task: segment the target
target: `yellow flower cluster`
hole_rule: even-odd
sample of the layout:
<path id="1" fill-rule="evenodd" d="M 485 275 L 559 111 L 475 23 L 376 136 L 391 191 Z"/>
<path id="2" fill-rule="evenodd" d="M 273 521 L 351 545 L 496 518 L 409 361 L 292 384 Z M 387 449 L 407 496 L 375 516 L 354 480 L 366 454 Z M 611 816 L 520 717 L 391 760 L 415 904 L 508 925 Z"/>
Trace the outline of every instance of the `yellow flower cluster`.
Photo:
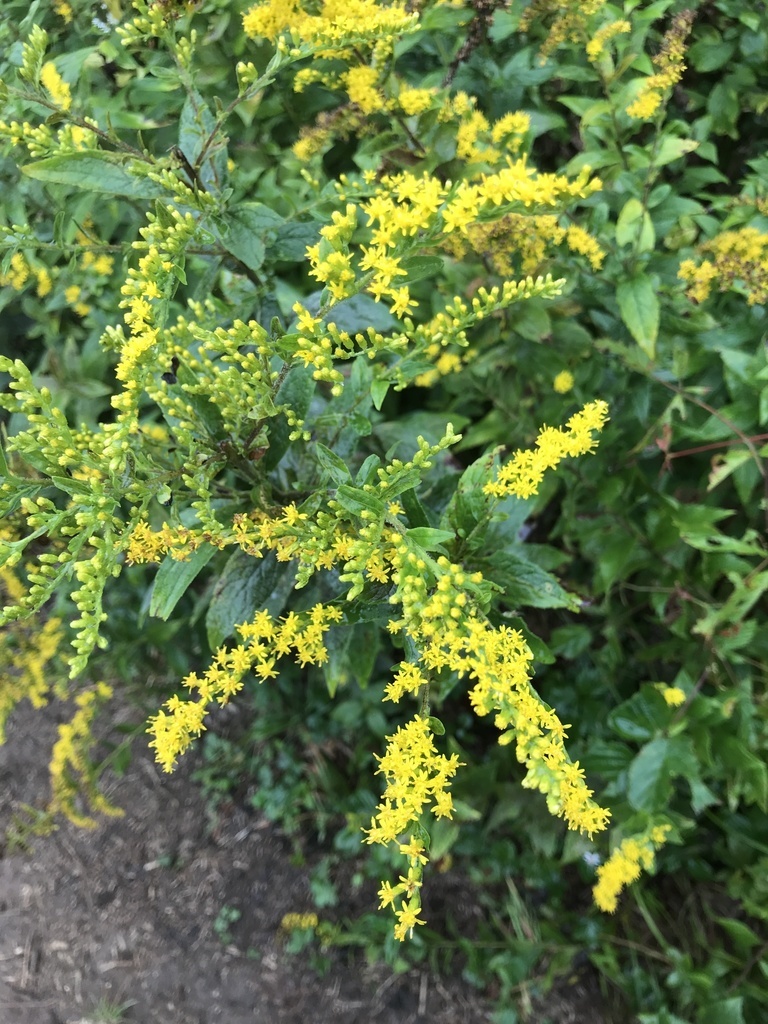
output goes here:
<path id="1" fill-rule="evenodd" d="M 675 686 L 671 686 L 661 683 L 656 685 L 661 693 L 666 703 L 671 707 L 678 707 L 684 704 L 686 700 L 686 693 L 682 688 Z"/>
<path id="2" fill-rule="evenodd" d="M 457 753 L 447 757 L 437 752 L 427 718 L 418 715 L 387 738 L 387 748 L 383 757 L 375 755 L 379 765 L 376 774 L 384 774 L 386 785 L 381 802 L 366 834 L 366 842 L 386 845 L 394 841 L 419 819 L 424 809 L 428 809 L 437 817 L 451 817 L 453 809 L 452 799 L 448 790 L 449 782 L 461 765 Z"/>
<path id="3" fill-rule="evenodd" d="M 684 10 L 675 15 L 670 27 L 664 36 L 659 53 L 652 58 L 659 71 L 644 80 L 635 99 L 625 112 L 630 116 L 643 120 L 651 118 L 662 104 L 664 91 L 669 90 L 680 81 L 686 68 L 684 61 L 685 53 L 685 43 L 693 22 L 694 14 L 693 10 Z"/>
<path id="4" fill-rule="evenodd" d="M 126 539 L 125 545 L 126 559 L 129 565 L 160 561 L 164 555 L 169 554 L 174 560 L 183 561 L 207 539 L 213 543 L 213 537 L 204 538 L 202 531 L 195 531 L 182 526 L 171 527 L 164 522 L 160 530 L 153 532 L 148 523 L 143 520 L 137 523 Z"/>
<path id="5" fill-rule="evenodd" d="M 321 57 L 332 57 L 349 52 L 356 46 L 377 43 L 377 55 L 383 63 L 391 50 L 392 41 L 398 36 L 415 30 L 419 15 L 407 12 L 405 3 L 400 0 L 384 5 L 375 0 L 322 0 L 316 8 L 305 10 L 299 0 L 265 0 L 251 7 L 243 16 L 243 27 L 247 36 L 254 39 L 265 38 L 275 43 L 281 35 L 288 34 L 301 54 L 315 52 Z"/>
<path id="6" fill-rule="evenodd" d="M 431 108 L 438 94 L 438 89 L 416 88 L 401 83 L 396 102 L 407 116 L 415 116 Z"/>
<path id="7" fill-rule="evenodd" d="M 699 264 L 690 259 L 682 261 L 677 275 L 689 285 L 687 292 L 688 297 L 697 303 L 708 299 L 714 283 L 718 283 L 720 292 L 737 287 L 746 292 L 748 305 L 768 303 L 768 235 L 752 227 L 745 227 L 737 230 L 722 232 L 698 247 L 700 252 L 711 254 L 712 259 L 705 259 Z"/>
<path id="8" fill-rule="evenodd" d="M 586 48 L 586 53 L 590 62 L 595 63 L 604 52 L 605 46 L 608 42 L 620 34 L 631 32 L 631 26 L 628 21 L 621 19 L 605 25 L 597 31 L 587 43 Z"/>
<path id="9" fill-rule="evenodd" d="M 65 636 L 62 621 L 56 617 L 50 617 L 33 634 L 21 624 L 4 628 L 0 635 L 0 737 L 0 743 L 5 742 L 5 724 L 12 711 L 21 700 L 28 699 L 35 709 L 44 706 L 47 702 L 51 684 L 52 663 Z M 14 604 L 18 604 L 24 593 L 24 588 L 9 568 L 3 567 L 0 571 L 0 582 L 4 594 Z"/>
<path id="10" fill-rule="evenodd" d="M 0 287 L 10 286 L 17 291 L 22 291 L 30 275 L 30 267 L 21 252 L 16 252 L 12 255 L 7 273 L 0 273 Z"/>
<path id="11" fill-rule="evenodd" d="M 111 804 L 98 788 L 96 772 L 89 758 L 89 752 L 94 742 L 92 727 L 99 703 L 110 698 L 113 688 L 100 681 L 95 687 L 80 693 L 74 698 L 77 710 L 70 722 L 59 725 L 58 738 L 53 747 L 50 771 L 52 798 L 49 807 L 50 814 L 62 813 L 77 826 L 91 828 L 96 827 L 96 821 L 89 815 L 84 814 L 75 807 L 77 799 L 84 796 L 93 811 L 111 816 L 121 816 L 123 811 Z"/>
<path id="12" fill-rule="evenodd" d="M 597 869 L 597 883 L 593 888 L 593 896 L 596 906 L 605 912 L 613 913 L 616 909 L 620 892 L 639 878 L 642 870 L 652 870 L 655 862 L 655 851 L 666 842 L 672 825 L 661 824 L 649 827 L 644 833 L 624 839 L 618 848 L 614 850 L 607 862 Z"/>
<path id="13" fill-rule="evenodd" d="M 590 264 L 592 269 L 596 271 L 600 269 L 606 254 L 594 237 L 579 225 L 571 224 L 566 228 L 566 243 L 571 250 L 586 257 Z"/>
<path id="14" fill-rule="evenodd" d="M 90 310 L 90 305 L 83 300 L 85 293 L 101 287 L 101 283 L 93 279 L 112 275 L 113 258 L 103 253 L 97 254 L 94 250 L 100 244 L 84 232 L 91 226 L 87 217 L 82 229 L 78 229 L 75 238 L 76 243 L 84 248 L 77 267 L 81 274 L 81 283 L 72 283 L 64 288 L 64 299 L 78 316 L 85 316 Z M 7 273 L 0 273 L 0 287 L 9 286 L 20 292 L 35 282 L 37 296 L 43 298 L 51 293 L 55 282 L 59 282 L 61 277 L 69 274 L 69 268 L 49 267 L 34 257 L 30 258 L 19 250 L 12 254 Z M 19 244 L 32 245 L 32 241 L 22 228 L 0 228 L 0 235 Z M 0 123 L 0 135 L 5 126 Z"/>
<path id="15" fill-rule="evenodd" d="M 245 675 L 252 671 L 260 682 L 277 676 L 276 661 L 289 653 L 302 667 L 308 664 L 320 665 L 328 659 L 323 638 L 332 625 L 342 618 L 342 611 L 336 607 L 317 604 L 310 611 L 299 614 L 291 612 L 276 623 L 266 610 L 259 611 L 252 621 L 239 625 L 237 629 L 243 642 L 232 649 L 221 647 L 216 653 L 212 664 L 202 678 L 193 672 L 184 679 L 183 686 L 197 693 L 198 700 L 185 700 L 177 696 L 172 697 L 150 721 L 148 730 L 154 737 L 149 745 L 155 749 L 156 758 L 166 772 L 172 771 L 178 759 L 205 728 L 204 721 L 209 706 L 214 700 L 223 706 L 242 688 Z"/>
<path id="16" fill-rule="evenodd" d="M 53 5 L 55 11 L 67 24 L 71 22 L 73 18 L 73 11 L 70 3 L 66 0 L 54 0 Z"/>
<path id="17" fill-rule="evenodd" d="M 556 393 L 561 394 L 566 394 L 574 387 L 574 377 L 569 371 L 563 370 L 556 375 L 553 381 L 553 388 Z"/>
<path id="18" fill-rule="evenodd" d="M 40 79 L 41 83 L 50 96 L 53 102 L 63 110 L 68 111 L 71 106 L 71 93 L 68 84 L 63 81 L 56 68 L 53 62 L 50 61 L 43 64 L 40 74 Z"/>
<path id="19" fill-rule="evenodd" d="M 24 145 L 31 157 L 35 159 L 70 152 L 98 148 L 98 140 L 94 133 L 79 125 L 65 124 L 55 134 L 48 124 L 33 125 L 28 122 L 13 121 L 9 122 L 0 121 L 0 137 L 4 137 L 13 146 Z"/>
<path id="20" fill-rule="evenodd" d="M 342 77 L 350 101 L 355 104 L 366 114 L 382 111 L 386 105 L 383 95 L 377 87 L 379 73 L 376 68 L 365 65 L 349 68 Z"/>
<path id="21" fill-rule="evenodd" d="M 317 914 L 313 913 L 294 913 L 286 913 L 281 920 L 280 926 L 280 930 L 284 932 L 288 932 L 301 929 L 317 928 L 319 921 Z"/>
<path id="22" fill-rule="evenodd" d="M 485 223 L 472 224 L 464 236 L 451 236 L 445 247 L 459 259 L 470 249 L 487 257 L 499 274 L 509 277 L 517 273 L 535 274 L 549 255 L 550 247 L 558 246 L 564 241 L 571 250 L 587 257 L 593 269 L 599 269 L 606 255 L 597 242 L 585 229 L 575 225 L 561 227 L 556 216 L 549 214 L 525 214 L 509 213 L 498 219 Z"/>
<path id="23" fill-rule="evenodd" d="M 153 305 L 167 296 L 166 284 L 174 267 L 173 254 L 183 252 L 185 244 L 194 233 L 196 226 L 192 213 L 182 215 L 170 204 L 165 210 L 174 223 L 160 230 L 152 214 L 150 226 L 141 230 L 145 243 L 133 243 L 134 248 L 146 248 L 146 253 L 140 258 L 138 268 L 129 268 L 126 282 L 121 288 L 122 299 L 119 306 L 125 310 L 124 319 L 132 335 L 122 346 L 116 377 L 128 385 L 136 380 L 137 368 L 146 360 L 157 340 L 159 330 Z M 166 251 L 161 252 L 160 243 Z"/>
<path id="24" fill-rule="evenodd" d="M 387 748 L 383 757 L 376 756 L 379 763 L 377 774 L 384 774 L 386 785 L 381 801 L 366 833 L 366 842 L 389 845 L 409 829 L 420 830 L 419 818 L 427 809 L 437 818 L 452 817 L 453 806 L 448 784 L 461 764 L 456 753 L 447 758 L 436 751 L 428 718 L 418 715 L 387 739 Z M 394 932 L 396 938 L 402 942 L 415 925 L 426 923 L 417 917 L 421 907 L 420 891 L 423 868 L 428 859 L 423 842 L 412 832 L 407 843 L 398 843 L 399 852 L 409 859 L 408 877 L 401 877 L 399 884 L 393 886 L 385 881 L 379 893 L 381 909 L 389 905 L 395 906 L 396 899 L 402 895 L 407 896 L 395 910 L 397 921 Z"/>
<path id="25" fill-rule="evenodd" d="M 524 11 L 519 24 L 520 31 L 527 32 L 535 20 L 554 17 L 548 35 L 541 48 L 540 53 L 542 61 L 546 58 L 565 41 L 581 42 L 587 37 L 589 19 L 604 6 L 606 0 L 534 0 Z"/>
<path id="26" fill-rule="evenodd" d="M 473 231 L 477 232 L 477 247 L 486 239 L 485 223 L 503 218 L 513 206 L 554 206 L 567 199 L 584 198 L 602 187 L 586 167 L 573 182 L 561 175 L 537 175 L 524 159 L 508 160 L 507 165 L 493 174 L 481 174 L 477 182 L 445 183 L 426 173 L 419 176 L 407 172 L 384 176 L 371 194 L 356 205 L 347 201 L 344 214 L 337 210 L 332 223 L 323 229 L 321 241 L 307 250 L 313 274 L 329 291 L 331 305 L 365 288 L 376 300 L 389 299 L 391 312 L 403 319 L 415 304 L 407 285 L 398 282 L 408 274 L 402 258 L 429 242 L 459 255 L 465 238 L 471 240 Z M 322 317 L 315 317 L 297 303 L 298 329 L 308 343 L 298 352 L 307 365 L 314 364 L 319 378 L 341 385 L 341 375 L 332 368 L 332 359 L 351 347 L 350 339 L 329 337 Z M 595 241 L 581 228 L 559 229 L 552 217 L 550 227 L 557 243 L 565 236 L 572 249 L 586 254 L 593 266 L 599 266 L 604 255 Z M 358 261 L 349 245 L 360 214 L 367 219 L 371 242 L 359 246 L 360 256 Z M 519 237 L 526 238 L 531 235 L 529 218 L 519 216 Z M 348 180 L 342 179 L 339 198 L 345 199 L 350 188 Z"/>
<path id="27" fill-rule="evenodd" d="M 527 498 L 536 493 L 546 470 L 555 467 L 562 459 L 591 452 L 597 444 L 591 431 L 601 431 L 608 418 L 608 405 L 600 400 L 584 405 L 582 410 L 569 419 L 565 428 L 543 427 L 537 438 L 535 448 L 516 452 L 499 471 L 495 479 L 484 486 L 484 493 L 500 498 L 510 494 L 520 498 Z"/>
<path id="28" fill-rule="evenodd" d="M 521 111 L 510 112 L 492 123 L 476 107 L 476 98 L 463 92 L 459 92 L 452 96 L 446 96 L 437 118 L 442 122 L 454 121 L 456 125 L 456 156 L 470 164 L 479 163 L 495 165 L 518 152 L 530 127 L 530 116 Z M 482 173 L 482 169 L 478 169 L 477 174 Z M 470 171 L 469 178 L 474 176 Z"/>
<path id="29" fill-rule="evenodd" d="M 504 627 L 492 628 L 478 609 L 484 583 L 481 573 L 470 574 L 443 556 L 435 560 L 409 541 L 392 533 L 390 556 L 394 570 L 391 577 L 398 589 L 389 602 L 402 605 L 403 619 L 390 622 L 390 631 L 405 629 L 421 654 L 421 663 L 400 665 L 393 681 L 386 689 L 385 699 L 398 700 L 406 693 L 415 693 L 428 684 L 428 673 L 447 669 L 462 677 L 476 680 L 469 697 L 477 714 L 483 716 L 495 710 L 497 727 L 504 732 L 500 740 L 503 745 L 516 739 L 518 759 L 529 769 L 524 784 L 545 794 L 551 813 L 564 817 L 569 827 L 591 833 L 604 829 L 609 815 L 591 800 L 592 792 L 585 786 L 583 770 L 570 761 L 564 747 L 565 729 L 554 712 L 542 703 L 529 684 L 531 652 L 520 632 Z"/>

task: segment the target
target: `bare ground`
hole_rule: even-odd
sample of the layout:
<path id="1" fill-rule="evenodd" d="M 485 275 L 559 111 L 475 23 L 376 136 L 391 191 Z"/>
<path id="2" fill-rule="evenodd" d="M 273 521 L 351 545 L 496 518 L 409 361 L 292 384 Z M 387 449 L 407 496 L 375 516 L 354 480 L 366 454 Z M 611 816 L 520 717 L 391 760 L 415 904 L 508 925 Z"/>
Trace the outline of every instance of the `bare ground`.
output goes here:
<path id="1" fill-rule="evenodd" d="M 280 923 L 284 913 L 312 911 L 307 871 L 291 864 L 289 842 L 264 819 L 236 810 L 210 835 L 200 795 L 190 778 L 194 754 L 170 777 L 157 771 L 147 751 L 137 750 L 125 776 L 107 783 L 107 793 L 126 811 L 122 818 L 104 819 L 97 830 L 81 830 L 65 821 L 49 836 L 32 838 L 33 853 L 5 850 L 0 862 L 0 1024 L 90 1024 L 98 1000 L 130 1004 L 123 1019 L 138 1024 L 257 1024 L 274 1021 L 286 1024 L 480 1024 L 491 1020 L 490 1004 L 458 975 L 440 978 L 423 969 L 395 975 L 385 964 L 370 965 L 341 950 L 331 952 L 331 971 L 319 977 L 304 954 L 291 956 L 280 941 Z M 55 705 L 38 712 L 20 706 L 9 723 L 7 743 L 0 750 L 0 837 L 6 834 L 23 804 L 44 808 L 48 797 L 47 763 L 57 724 L 67 711 Z M 598 995 L 593 985 L 579 983 L 551 996 L 531 1017 L 532 1024 L 601 1024 Z M 242 915 L 222 942 L 220 913 L 224 904 Z"/>

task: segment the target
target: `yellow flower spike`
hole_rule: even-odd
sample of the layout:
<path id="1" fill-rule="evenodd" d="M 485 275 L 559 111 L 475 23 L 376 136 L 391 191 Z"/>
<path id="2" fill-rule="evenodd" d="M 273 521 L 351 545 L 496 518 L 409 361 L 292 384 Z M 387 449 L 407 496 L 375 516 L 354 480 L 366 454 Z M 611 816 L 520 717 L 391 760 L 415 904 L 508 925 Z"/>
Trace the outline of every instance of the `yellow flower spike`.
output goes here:
<path id="1" fill-rule="evenodd" d="M 592 452 L 597 443 L 592 436 L 592 431 L 601 431 L 608 418 L 608 404 L 599 400 L 588 404 L 568 421 L 565 429 L 543 427 L 538 436 L 535 449 L 517 452 L 502 466 L 495 479 L 484 486 L 484 493 L 500 498 L 510 494 L 520 498 L 528 498 L 536 493 L 546 470 L 555 467 L 562 459 Z"/>
<path id="2" fill-rule="evenodd" d="M 40 74 L 40 79 L 41 83 L 50 96 L 53 102 L 65 111 L 69 110 L 72 102 L 70 88 L 63 80 L 59 74 L 53 62 L 50 61 L 43 64 Z"/>
<path id="3" fill-rule="evenodd" d="M 606 862 L 597 869 L 597 883 L 593 888 L 593 897 L 598 909 L 612 914 L 617 908 L 619 895 L 624 888 L 637 880 L 643 870 L 649 871 L 654 867 L 656 850 L 667 841 L 672 825 L 662 824 L 648 828 L 643 833 L 624 839 Z"/>

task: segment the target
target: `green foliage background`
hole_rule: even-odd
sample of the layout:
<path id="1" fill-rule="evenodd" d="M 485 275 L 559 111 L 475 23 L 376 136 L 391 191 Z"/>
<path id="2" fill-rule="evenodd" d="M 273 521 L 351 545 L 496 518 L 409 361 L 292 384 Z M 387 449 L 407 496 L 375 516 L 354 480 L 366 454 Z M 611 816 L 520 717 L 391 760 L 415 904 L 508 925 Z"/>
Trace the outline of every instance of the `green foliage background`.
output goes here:
<path id="1" fill-rule="evenodd" d="M 660 852 L 655 874 L 628 890 L 613 918 L 572 897 L 593 883 L 596 848 L 548 815 L 541 798 L 518 787 L 522 769 L 448 681 L 435 704 L 466 767 L 455 783 L 456 820 L 437 823 L 430 856 L 485 886 L 485 924 L 473 940 L 433 926 L 402 950 L 374 915 L 317 931 L 324 942 L 355 943 L 403 968 L 414 959 L 460 954 L 469 981 L 495 987 L 504 1024 L 525 1017 L 526 999 L 585 953 L 604 981 L 609 1011 L 645 1024 L 757 1024 L 766 1014 L 768 875 L 766 676 L 768 336 L 764 303 L 750 303 L 750 273 L 768 275 L 768 266 L 746 268 L 700 304 L 687 297 L 677 269 L 719 232 L 749 227 L 768 234 L 768 13 L 763 3 L 695 3 L 684 76 L 649 122 L 625 114 L 680 3 L 606 5 L 541 61 L 553 18 L 574 5 L 540 4 L 525 32 L 518 28 L 525 4 L 427 7 L 418 30 L 395 48 L 397 73 L 414 87 L 449 85 L 475 96 L 489 120 L 523 109 L 532 119 L 526 147 L 539 171 L 575 175 L 588 164 L 604 186 L 567 215 L 597 238 L 607 256 L 597 272 L 577 254 L 547 252 L 539 269 L 568 282 L 559 298 L 531 298 L 473 328 L 473 359 L 429 388 L 372 391 L 372 377 L 353 372 L 341 401 L 312 408 L 328 450 L 356 471 L 366 455 L 415 451 L 417 434 L 437 442 L 449 420 L 464 437 L 418 490 L 428 526 L 437 526 L 464 469 L 496 446 L 530 445 L 542 423 L 558 423 L 595 396 L 610 403 L 611 421 L 595 454 L 563 467 L 530 500 L 511 502 L 472 554 L 476 567 L 502 590 L 506 620 L 526 630 L 537 660 L 536 689 L 571 727 L 569 749 L 618 825 L 617 839 L 661 815 L 673 825 L 673 841 Z M 338 634 L 322 674 L 286 670 L 272 683 L 248 689 L 249 714 L 238 739 L 207 735 L 200 777 L 211 806 L 236 793 L 300 836 L 315 828 L 330 850 L 313 882 L 318 909 L 339 899 L 339 878 L 354 887 L 379 874 L 386 852 L 360 860 L 359 833 L 377 804 L 371 754 L 401 718 L 379 696 L 398 653 L 363 611 L 353 640 Z M 372 120 L 374 130 L 342 133 L 305 167 L 290 149 L 302 130 L 339 109 L 340 98 L 321 84 L 297 95 L 279 74 L 263 99 L 239 106 L 227 122 L 230 194 L 210 252 L 188 254 L 174 309 L 213 293 L 220 319 L 289 320 L 293 302 L 317 292 L 303 255 L 330 210 L 326 182 L 363 170 L 417 165 L 450 178 L 456 147 L 431 123 L 424 154 L 411 133 Z M 28 248 L 59 272 L 52 292 L 0 288 L 1 353 L 24 361 L 71 423 L 97 424 L 109 415 L 116 357 L 98 342 L 115 315 L 129 250 L 160 187 L 103 161 L 66 182 L 54 161 L 30 170 L 9 146 L 0 164 L 3 224 L 29 226 Z M 243 59 L 265 72 L 274 49 L 245 39 L 240 26 L 243 5 L 207 0 L 191 9 L 165 4 L 169 27 L 180 39 L 194 26 L 202 38 L 186 90 L 163 45 L 123 47 L 113 28 L 131 12 L 73 2 L 70 24 L 50 5 L 7 2 L 1 31 L 3 83 L 11 84 L 32 25 L 45 26 L 58 70 L 91 118 L 126 145 L 162 157 L 177 146 L 191 163 Z M 267 598 L 273 611 L 311 605 L 312 590 L 296 605 L 282 564 L 210 551 L 180 577 L 177 565 L 126 568 L 105 597 L 108 650 L 88 671 L 132 681 L 132 694 L 151 711 Z M 413 275 L 412 293 L 428 306 L 499 281 L 492 260 L 471 254 Z M 87 221 L 115 258 L 115 274 L 96 279 L 77 261 L 77 233 Z M 348 305 L 349 329 L 392 329 L 391 314 L 363 298 Z M 210 447 L 233 489 L 250 486 L 249 474 L 212 427 Z M 631 22 L 597 63 L 586 59 L 585 43 L 605 20 Z M 308 468 L 291 453 L 271 466 L 289 494 Z M 3 120 L 48 117 L 5 89 Z M 197 168 L 201 175 L 228 177 L 223 150 Z M 657 683 L 682 688 L 686 702 L 676 709 L 664 702 Z M 163 678 L 148 682 L 140 666 L 163 653 Z M 575 378 L 571 395 L 557 394 L 552 380 L 565 369 Z M 91 310 L 79 316 L 65 292 L 75 285 Z M 3 275 L 23 244 L 7 235 Z M 25 425 L 14 412 L 3 419 L 10 437 Z M 67 596 L 57 592 L 57 612 L 67 617 Z M 166 512 L 156 501 L 151 514 L 159 526 Z M 368 591 L 364 606 L 386 598 Z"/>

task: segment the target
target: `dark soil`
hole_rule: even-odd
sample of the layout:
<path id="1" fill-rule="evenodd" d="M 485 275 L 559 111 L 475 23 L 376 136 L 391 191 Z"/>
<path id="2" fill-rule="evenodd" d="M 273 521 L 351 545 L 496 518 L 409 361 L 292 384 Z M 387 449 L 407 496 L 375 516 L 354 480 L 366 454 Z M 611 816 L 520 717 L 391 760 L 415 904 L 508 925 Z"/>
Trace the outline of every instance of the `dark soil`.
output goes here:
<path id="1" fill-rule="evenodd" d="M 82 830 L 65 821 L 48 837 L 30 837 L 31 852 L 12 851 L 7 842 L 0 863 L 0 1024 L 102 1024 L 94 1009 L 101 1002 L 129 1005 L 122 1020 L 142 1024 L 252 1024 L 275 1021 L 287 1024 L 476 1024 L 491 1021 L 491 1004 L 459 976 L 438 977 L 423 969 L 395 975 L 385 964 L 371 965 L 342 950 L 331 951 L 331 969 L 321 977 L 310 967 L 308 952 L 293 956 L 283 948 L 279 927 L 284 913 L 313 911 L 306 870 L 292 865 L 290 844 L 274 825 L 236 809 L 211 832 L 200 794 L 190 779 L 194 754 L 170 777 L 157 770 L 148 753 L 137 744 L 131 765 L 122 779 L 105 779 L 105 792 L 126 811 L 122 818 L 103 818 L 97 830 Z M 7 743 L 0 750 L 0 842 L 26 805 L 43 809 L 48 799 L 47 765 L 57 722 L 67 718 L 67 709 L 55 705 L 38 712 L 20 706 L 9 723 Z M 595 986 L 578 983 L 552 995 L 529 1019 L 535 1024 L 602 1024 Z M 233 907 L 242 915 L 222 939 L 222 906 Z"/>

